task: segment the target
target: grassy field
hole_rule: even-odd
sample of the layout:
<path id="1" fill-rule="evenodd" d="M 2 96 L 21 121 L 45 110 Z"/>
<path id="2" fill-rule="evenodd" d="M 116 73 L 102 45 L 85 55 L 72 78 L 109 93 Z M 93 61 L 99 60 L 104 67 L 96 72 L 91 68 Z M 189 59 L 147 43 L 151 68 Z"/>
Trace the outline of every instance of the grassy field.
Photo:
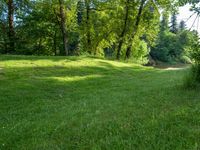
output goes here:
<path id="1" fill-rule="evenodd" d="M 154 69 L 132 64 L 129 64 L 88 57 L 36 57 L 14 56 L 0 56 L 0 149 L 35 150 L 84 149 L 100 150 L 101 149 L 115 150 L 120 149 L 151 150 L 195 150 L 200 149 L 200 94 L 199 90 L 187 90 L 182 88 L 182 79 L 186 71 L 185 69 L 175 70 Z"/>

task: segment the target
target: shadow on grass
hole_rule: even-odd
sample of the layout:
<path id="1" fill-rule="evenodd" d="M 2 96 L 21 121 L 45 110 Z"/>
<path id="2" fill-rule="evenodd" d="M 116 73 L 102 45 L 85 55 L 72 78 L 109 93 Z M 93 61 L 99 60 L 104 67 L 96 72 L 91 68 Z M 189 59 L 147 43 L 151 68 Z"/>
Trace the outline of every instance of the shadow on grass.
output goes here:
<path id="1" fill-rule="evenodd" d="M 98 59 L 102 59 L 103 58 L 92 56 L 33 56 L 27 55 L 29 56 L 21 55 L 0 55 L 0 61 L 20 61 L 25 60 L 32 61 L 45 60 L 58 61 L 64 61 L 62 60 L 71 61 L 79 61 L 83 59 L 90 58 Z"/>

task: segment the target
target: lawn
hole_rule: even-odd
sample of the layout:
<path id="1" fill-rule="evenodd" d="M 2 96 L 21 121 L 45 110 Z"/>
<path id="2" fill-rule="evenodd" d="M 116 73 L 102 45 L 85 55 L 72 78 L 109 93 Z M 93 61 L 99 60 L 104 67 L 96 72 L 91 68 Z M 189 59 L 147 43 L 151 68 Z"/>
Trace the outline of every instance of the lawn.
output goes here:
<path id="1" fill-rule="evenodd" d="M 87 149 L 98 150 L 102 149 L 113 150 L 129 149 L 142 150 L 195 150 L 200 149 L 200 94 L 199 90 L 189 90 L 182 88 L 182 79 L 186 73 L 187 69 L 172 70 L 156 69 L 149 67 L 144 67 L 139 65 L 112 61 L 88 57 L 49 57 L 17 56 L 0 56 L 0 149 L 32 150 Z"/>

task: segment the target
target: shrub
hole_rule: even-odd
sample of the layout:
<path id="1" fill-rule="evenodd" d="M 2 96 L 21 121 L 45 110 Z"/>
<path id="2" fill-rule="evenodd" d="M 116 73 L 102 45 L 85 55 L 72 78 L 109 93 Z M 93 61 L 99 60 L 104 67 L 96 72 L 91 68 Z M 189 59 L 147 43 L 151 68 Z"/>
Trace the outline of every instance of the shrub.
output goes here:
<path id="1" fill-rule="evenodd" d="M 200 44 L 198 40 L 194 45 L 193 49 L 191 53 L 191 55 L 193 59 L 195 62 L 195 64 L 200 65 Z"/>
<path id="2" fill-rule="evenodd" d="M 186 64 L 192 64 L 192 60 L 187 56 L 184 55 L 180 57 L 180 62 Z"/>
<path id="3" fill-rule="evenodd" d="M 184 87 L 189 88 L 193 88 L 200 87 L 200 64 L 196 64 L 192 66 L 189 73 L 188 74 L 185 78 L 184 85 Z"/>
<path id="4" fill-rule="evenodd" d="M 190 54 L 192 59 L 194 63 L 194 64 L 191 69 L 188 75 L 185 79 L 185 86 L 191 88 L 196 88 L 197 86 L 200 87 L 200 42 L 198 34 L 196 33 L 194 37 L 194 39 L 192 43 L 192 45 L 190 49 Z"/>

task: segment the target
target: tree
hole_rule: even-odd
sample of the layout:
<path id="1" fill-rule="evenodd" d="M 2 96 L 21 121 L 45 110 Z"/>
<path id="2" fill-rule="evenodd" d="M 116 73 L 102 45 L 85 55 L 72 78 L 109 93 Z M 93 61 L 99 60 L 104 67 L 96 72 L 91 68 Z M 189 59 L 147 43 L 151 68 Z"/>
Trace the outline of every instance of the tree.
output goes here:
<path id="1" fill-rule="evenodd" d="M 92 53 L 92 48 L 91 33 L 90 25 L 91 23 L 90 19 L 91 15 L 90 17 L 91 10 L 90 6 L 91 4 L 90 0 L 85 0 L 86 12 L 86 26 L 87 34 L 86 32 L 87 42 L 87 50 L 91 55 Z"/>
<path id="2" fill-rule="evenodd" d="M 126 49 L 125 59 L 128 59 L 130 56 L 131 51 L 132 47 L 132 45 L 134 38 L 136 34 L 137 33 L 141 18 L 142 12 L 143 11 L 146 0 L 141 0 L 138 11 L 135 21 L 134 25 L 134 29 L 128 42 L 127 51 Z"/>
<path id="3" fill-rule="evenodd" d="M 127 47 L 125 57 L 125 59 L 129 59 L 131 55 L 131 52 L 135 36 L 137 35 L 140 29 L 141 21 L 144 14 L 149 14 L 151 16 L 152 16 L 151 14 L 154 13 L 154 9 L 155 11 L 155 16 L 159 17 L 161 17 L 156 14 L 159 12 L 158 9 L 160 7 L 164 9 L 169 9 L 170 6 L 168 5 L 172 4 L 173 6 L 173 1 L 169 0 L 161 0 L 157 1 L 145 0 L 141 0 L 140 2 L 139 0 L 138 10 L 136 14 L 138 14 L 135 16 L 135 20 L 133 25 L 133 29 L 130 37 L 129 38 L 128 44 Z M 145 9 L 146 11 L 148 8 L 149 12 L 145 11 L 145 13 L 143 13 Z M 153 18 L 149 19 L 151 18 L 148 19 L 150 20 Z"/>
<path id="4" fill-rule="evenodd" d="M 119 36 L 118 46 L 117 53 L 117 58 L 119 61 L 120 57 L 120 56 L 122 45 L 124 41 L 124 37 L 126 33 L 128 24 L 129 11 L 130 7 L 130 0 L 126 0 L 125 5 L 125 9 L 124 7 L 125 13 L 124 21 L 121 33 Z"/>
<path id="5" fill-rule="evenodd" d="M 193 36 L 194 37 L 192 41 L 193 41 L 192 43 L 192 47 L 190 52 L 193 60 L 194 60 L 194 63 L 191 69 L 189 76 L 186 78 L 185 85 L 187 88 L 190 87 L 194 88 L 200 85 L 200 49 L 199 36 L 197 32 L 195 32 L 195 37 Z M 192 4 L 191 11 L 197 12 L 196 13 L 199 18 L 200 11 L 198 10 L 200 10 L 198 4 L 200 4 L 199 0 L 185 0 L 183 1 L 179 1 L 179 2 L 180 5 L 184 5 L 188 3 L 191 4 Z"/>
<path id="6" fill-rule="evenodd" d="M 162 19 L 160 24 L 160 28 L 161 34 L 163 31 L 167 31 L 165 30 L 169 31 L 169 13 L 166 11 L 164 11 L 162 15 Z"/>
<path id="7" fill-rule="evenodd" d="M 109 53 L 109 56 L 119 59 L 125 56 L 127 60 L 131 55 L 135 59 L 143 57 L 148 54 L 149 48 L 155 41 L 158 31 L 158 23 L 160 16 L 158 8 L 163 8 L 164 5 L 168 5 L 169 0 L 160 0 L 156 1 L 148 0 L 134 0 L 136 1 L 128 0 L 51 0 L 27 0 L 17 1 L 13 0 L 14 5 L 13 20 L 14 35 L 14 46 L 15 54 L 38 55 L 73 55 L 85 53 L 88 53 L 92 55 L 99 55 L 103 56 Z M 9 25 L 4 16 L 8 16 L 7 4 L 5 0 L 1 0 L 3 3 L 3 8 L 7 8 L 1 11 L 1 30 L 3 34 L 0 37 L 1 41 L 0 46 L 0 52 L 3 53 L 9 48 L 10 40 L 8 33 L 9 29 Z M 128 47 L 130 51 L 127 51 Z"/>
<path id="8" fill-rule="evenodd" d="M 185 21 L 181 20 L 180 24 L 179 25 L 179 30 L 182 31 L 186 29 L 186 25 Z"/>
<path id="9" fill-rule="evenodd" d="M 66 32 L 66 16 L 64 6 L 64 1 L 63 0 L 59 0 L 60 14 L 61 26 L 60 24 L 63 38 L 63 45 L 65 52 L 66 56 L 69 54 L 68 47 L 67 30 Z"/>
<path id="10" fill-rule="evenodd" d="M 14 9 L 14 4 L 13 0 L 9 0 L 7 1 L 8 13 L 8 17 L 9 29 L 8 33 L 9 41 L 9 53 L 13 53 L 15 50 L 15 37 L 14 22 L 14 11 L 15 7 Z"/>
<path id="11" fill-rule="evenodd" d="M 176 34 L 178 31 L 178 25 L 177 20 L 177 16 L 175 12 L 173 12 L 171 19 L 171 25 L 170 30 L 171 32 Z"/>
<path id="12" fill-rule="evenodd" d="M 79 26 L 82 24 L 84 11 L 84 4 L 82 0 L 79 0 L 77 4 L 77 22 Z"/>
<path id="13" fill-rule="evenodd" d="M 9 45 L 7 45 L 8 41 L 7 26 L 7 17 L 4 12 L 7 10 L 6 6 L 8 5 L 2 1 L 4 0 L 2 0 L 0 4 L 0 34 L 1 32 L 0 37 L 0 53 L 7 53 L 7 48 L 8 50 L 7 46 Z"/>

